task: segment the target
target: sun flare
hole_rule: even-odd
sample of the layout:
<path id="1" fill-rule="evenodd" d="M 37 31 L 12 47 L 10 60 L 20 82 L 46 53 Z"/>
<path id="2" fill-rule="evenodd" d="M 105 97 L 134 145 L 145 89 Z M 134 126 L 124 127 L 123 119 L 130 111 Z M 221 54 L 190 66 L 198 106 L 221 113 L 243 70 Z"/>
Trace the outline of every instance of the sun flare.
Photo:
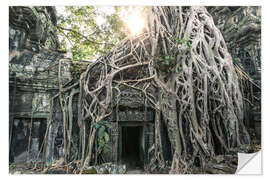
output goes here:
<path id="1" fill-rule="evenodd" d="M 144 20 L 141 16 L 141 15 L 136 13 L 132 13 L 128 18 L 127 24 L 129 31 L 133 34 L 138 34 L 142 32 L 144 25 Z"/>
<path id="2" fill-rule="evenodd" d="M 124 10 L 122 13 L 121 17 L 125 23 L 128 31 L 131 35 L 136 35 L 141 33 L 145 25 L 145 19 L 143 17 L 142 13 L 142 9 L 131 9 L 127 10 Z"/>

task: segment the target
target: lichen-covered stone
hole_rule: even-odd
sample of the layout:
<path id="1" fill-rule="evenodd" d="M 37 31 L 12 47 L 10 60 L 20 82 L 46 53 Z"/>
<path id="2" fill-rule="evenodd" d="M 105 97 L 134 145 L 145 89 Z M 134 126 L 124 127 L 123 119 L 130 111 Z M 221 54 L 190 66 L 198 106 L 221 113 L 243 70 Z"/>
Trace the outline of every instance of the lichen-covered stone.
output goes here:
<path id="1" fill-rule="evenodd" d="M 118 165 L 110 163 L 105 163 L 107 164 L 103 164 L 96 166 L 92 166 L 87 168 L 83 170 L 83 174 L 125 174 L 126 170 L 126 165 Z"/>
<path id="2" fill-rule="evenodd" d="M 49 123 L 50 110 L 51 106 L 51 99 L 59 90 L 59 82 L 58 75 L 60 74 L 60 79 L 64 85 L 72 79 L 70 71 L 71 63 L 71 59 L 66 59 L 66 55 L 58 51 L 59 45 L 56 28 L 56 12 L 54 7 L 37 7 L 11 6 L 9 10 L 9 86 L 10 98 L 9 102 L 10 108 L 10 130 L 12 129 L 16 130 L 13 126 L 14 122 L 19 121 L 27 121 L 28 126 L 25 131 L 30 132 L 30 120 L 34 120 L 33 125 L 32 133 L 40 131 L 39 126 L 35 125 L 36 121 L 40 123 L 41 119 L 44 121 L 45 125 Z M 59 116 L 61 109 L 59 108 L 54 110 L 56 112 L 54 120 L 51 124 L 56 128 L 49 128 L 48 137 L 49 141 L 47 147 L 47 158 L 52 162 L 54 159 L 54 141 L 57 135 L 58 130 L 62 121 L 61 115 Z M 42 142 L 39 136 L 37 140 L 36 137 L 32 137 L 32 145 L 30 148 L 30 159 L 35 160 Z M 28 142 L 29 132 L 25 140 L 26 146 L 21 148 L 21 152 L 26 152 Z M 58 63 L 62 59 L 64 59 L 61 68 L 59 73 Z M 58 149 L 59 153 L 63 151 L 60 146 Z M 17 155 L 15 152 L 11 152 L 11 156 Z M 26 155 L 22 157 L 25 162 L 26 159 Z M 14 142 L 10 144 L 14 147 Z M 15 117 L 17 121 L 13 121 Z"/>
<path id="3" fill-rule="evenodd" d="M 59 43 L 56 32 L 56 28 L 55 26 L 57 22 L 56 19 L 56 11 L 54 7 L 37 6 L 33 7 L 14 6 L 9 7 L 9 11 L 10 39 L 16 38 L 20 41 L 12 43 L 18 46 L 10 46 L 10 49 L 21 49 L 25 48 L 37 51 L 41 48 L 52 49 L 59 49 Z"/>
<path id="4" fill-rule="evenodd" d="M 82 174 L 98 174 L 96 169 L 94 167 L 90 167 L 85 169 L 82 171 Z"/>
<path id="5" fill-rule="evenodd" d="M 208 7 L 208 11 L 212 16 L 216 25 L 220 30 L 226 42 L 229 51 L 232 56 L 233 60 L 237 63 L 242 66 L 245 71 L 246 72 L 253 77 L 260 75 L 261 65 L 261 7 L 255 6 L 243 6 L 227 7 L 219 6 L 217 7 Z M 240 62 L 236 62 L 238 58 Z"/>

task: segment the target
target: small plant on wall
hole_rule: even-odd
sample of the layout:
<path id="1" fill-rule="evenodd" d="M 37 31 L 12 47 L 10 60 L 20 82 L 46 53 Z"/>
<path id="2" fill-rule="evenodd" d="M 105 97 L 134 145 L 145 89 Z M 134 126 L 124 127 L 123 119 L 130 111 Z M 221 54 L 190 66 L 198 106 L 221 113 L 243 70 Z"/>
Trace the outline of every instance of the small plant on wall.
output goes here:
<path id="1" fill-rule="evenodd" d="M 100 121 L 96 123 L 92 126 L 96 129 L 97 133 L 96 135 L 97 137 L 97 146 L 98 144 L 97 152 L 100 153 L 103 151 L 105 152 L 105 153 L 109 151 L 110 147 L 109 147 L 108 143 L 110 139 L 109 132 L 108 134 L 109 129 L 113 128 L 112 127 L 111 123 L 106 121 Z"/>

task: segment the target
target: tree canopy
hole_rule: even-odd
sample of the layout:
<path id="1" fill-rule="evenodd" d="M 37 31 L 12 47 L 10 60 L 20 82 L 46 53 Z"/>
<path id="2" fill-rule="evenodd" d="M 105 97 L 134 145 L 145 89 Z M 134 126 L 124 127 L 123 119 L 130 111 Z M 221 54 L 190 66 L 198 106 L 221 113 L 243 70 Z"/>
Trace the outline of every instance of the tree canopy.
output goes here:
<path id="1" fill-rule="evenodd" d="M 61 49 L 67 51 L 69 49 L 72 54 L 72 59 L 75 61 L 88 60 L 92 60 L 100 56 L 105 54 L 118 42 L 126 36 L 121 29 L 123 27 L 123 23 L 119 16 L 120 7 L 106 7 L 111 9 L 111 13 L 105 13 L 105 11 L 101 11 L 100 7 L 90 6 L 66 6 L 61 14 L 58 10 L 58 22 L 57 27 L 59 36 L 61 43 Z"/>

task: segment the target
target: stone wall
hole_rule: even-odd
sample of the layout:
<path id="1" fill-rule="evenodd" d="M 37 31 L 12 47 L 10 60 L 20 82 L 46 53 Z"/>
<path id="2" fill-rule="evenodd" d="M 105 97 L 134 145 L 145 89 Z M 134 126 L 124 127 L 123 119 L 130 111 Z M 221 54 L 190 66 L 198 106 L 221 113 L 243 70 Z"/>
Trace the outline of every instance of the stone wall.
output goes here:
<path id="1" fill-rule="evenodd" d="M 59 45 L 55 27 L 56 23 L 56 12 L 54 7 L 9 7 L 9 91 L 9 102 L 10 146 L 12 150 L 12 137 L 15 137 L 18 129 L 18 123 L 20 122 L 24 124 L 24 131 L 28 133 L 24 138 L 29 139 L 29 131 L 32 125 L 32 133 L 35 132 L 40 125 L 34 125 L 42 123 L 39 121 L 46 121 L 42 124 L 48 124 L 49 122 L 51 99 L 58 91 L 58 64 L 60 59 L 65 59 L 61 69 L 61 78 L 63 85 L 72 79 L 70 71 L 71 64 L 69 59 L 66 59 L 65 54 L 58 51 Z M 36 155 L 42 141 L 38 140 L 33 136 L 31 140 L 31 153 Z M 60 124 L 62 120 L 60 108 L 55 109 L 57 116 L 52 123 Z M 49 137 L 55 140 L 58 126 L 49 130 Z M 49 149 L 53 148 L 54 144 L 50 144 Z M 10 157 L 14 159 L 13 155 L 11 151 Z M 13 141 L 19 142 L 18 139 Z M 31 120 L 33 122 L 31 126 Z"/>
<path id="2" fill-rule="evenodd" d="M 56 12 L 55 7 L 48 7 L 44 6 L 40 7 L 36 6 L 34 7 L 14 6 L 10 6 L 9 9 L 9 25 L 10 43 L 9 47 L 10 51 L 15 49 L 19 50 L 26 49 L 37 51 L 43 48 L 53 50 L 57 50 L 59 47 L 59 43 L 56 32 L 56 28 L 55 26 L 57 22 L 56 17 Z M 17 39 L 14 41 L 13 39 Z"/>
<path id="3" fill-rule="evenodd" d="M 261 64 L 261 7 L 253 6 L 244 6 L 224 7 L 220 6 L 218 7 L 208 7 L 208 11 L 212 16 L 216 25 L 220 30 L 225 40 L 229 51 L 232 56 L 234 62 L 240 65 L 247 73 L 253 77 L 260 76 Z"/>

